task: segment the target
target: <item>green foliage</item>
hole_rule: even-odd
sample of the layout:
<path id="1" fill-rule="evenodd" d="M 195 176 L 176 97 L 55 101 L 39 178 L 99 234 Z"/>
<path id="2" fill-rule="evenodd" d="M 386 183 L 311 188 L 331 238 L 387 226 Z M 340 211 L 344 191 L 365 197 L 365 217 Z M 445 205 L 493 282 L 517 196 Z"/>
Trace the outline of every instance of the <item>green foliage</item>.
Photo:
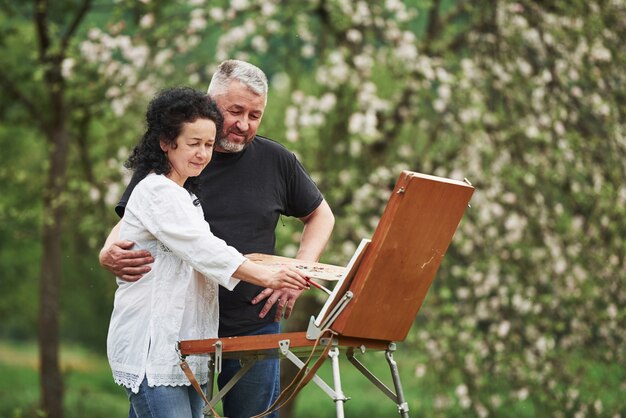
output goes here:
<path id="1" fill-rule="evenodd" d="M 40 162 L 45 151 L 32 131 L 20 127 L 3 124 L 0 128 L 0 137 L 7 139 L 2 142 L 2 151 L 0 155 L 0 182 L 3 186 L 3 192 L 0 201 L 0 266 L 2 266 L 0 276 L 0 294 L 5 296 L 0 298 L 0 315 L 3 319 L 0 334 L 20 338 L 31 336 L 36 324 L 36 289 L 40 248 L 38 228 L 41 209 L 41 201 L 32 198 L 40 194 L 42 187 L 41 179 L 43 167 Z"/>
<path id="2" fill-rule="evenodd" d="M 413 354 L 403 359 L 421 376 L 408 396 L 411 408 L 428 416 L 612 416 L 626 413 L 619 400 L 624 398 L 626 275 L 626 138 L 626 64 L 622 43 L 626 36 L 626 3 L 618 1 L 419 1 L 332 1 L 320 2 L 223 1 L 176 3 L 126 1 L 94 6 L 69 49 L 65 69 L 72 141 L 65 199 L 67 224 L 64 231 L 63 336 L 102 350 L 115 283 L 97 266 L 97 251 L 116 219 L 112 209 L 129 175 L 121 166 L 142 131 L 144 106 L 157 88 L 184 83 L 204 90 L 217 62 L 233 56 L 261 65 L 270 78 L 271 93 L 260 133 L 283 142 L 301 158 L 336 213 L 336 228 L 323 261 L 344 265 L 362 237 L 371 237 L 399 171 L 405 169 L 471 181 L 478 188 L 403 349 Z M 47 148 L 37 119 L 19 99 L 8 93 L 0 98 L 0 180 L 4 186 L 0 202 L 0 334 L 18 338 L 33 336 L 40 251 L 39 234 Z M 0 42 L 4 51 L 0 75 L 49 113 L 41 91 L 43 69 L 35 64 L 36 50 L 29 5 L 3 5 L 0 9 Z M 285 218 L 277 229 L 280 254 L 295 255 L 299 223 Z M 68 0 L 55 9 L 57 16 L 77 6 Z M 309 408 L 308 395 L 297 404 L 302 417 Z M 356 401 L 345 408 L 356 412 Z"/>

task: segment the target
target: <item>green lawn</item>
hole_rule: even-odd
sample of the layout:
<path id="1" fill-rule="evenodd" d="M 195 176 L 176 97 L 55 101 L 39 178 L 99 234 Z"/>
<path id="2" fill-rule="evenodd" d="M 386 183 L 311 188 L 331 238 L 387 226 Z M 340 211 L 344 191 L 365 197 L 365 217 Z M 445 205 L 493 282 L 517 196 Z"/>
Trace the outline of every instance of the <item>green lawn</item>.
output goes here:
<path id="1" fill-rule="evenodd" d="M 127 416 L 128 408 L 124 391 L 113 382 L 106 358 L 89 352 L 77 347 L 63 347 L 61 358 L 62 367 L 65 378 L 65 409 L 67 418 L 91 417 L 96 418 Z M 37 350 L 35 344 L 11 343 L 5 341 L 0 343 L 0 418 L 21 418 L 40 417 L 42 413 L 38 410 L 39 394 L 39 382 L 37 370 Z"/>
<path id="2" fill-rule="evenodd" d="M 105 356 L 94 354 L 79 347 L 63 346 L 61 360 L 65 378 L 65 404 L 66 418 L 106 418 L 127 416 L 128 404 L 124 391 L 113 382 L 108 364 Z M 0 418 L 28 418 L 41 416 L 38 410 L 39 390 L 37 368 L 37 353 L 35 344 L 20 344 L 0 340 Z M 352 399 L 345 404 L 346 416 L 363 416 L 394 417 L 398 416 L 394 403 L 354 369 L 343 357 L 341 361 L 343 392 Z M 312 382 L 300 394 L 297 399 L 297 416 L 305 418 L 310 417 L 322 418 L 335 416 L 335 403 Z M 397 353 L 395 357 L 398 361 L 402 376 L 405 393 L 411 409 L 415 409 L 417 404 L 417 380 L 414 376 L 416 360 L 411 358 L 407 353 Z M 372 352 L 358 357 L 389 386 L 392 387 L 389 370 L 383 354 L 379 352 Z M 332 387 L 329 361 L 322 366 L 320 376 Z"/>
<path id="3" fill-rule="evenodd" d="M 106 357 L 75 346 L 62 346 L 61 360 L 65 381 L 65 418 L 110 418 L 127 416 L 128 402 L 124 391 L 113 382 Z M 38 408 L 39 394 L 36 345 L 0 341 L 0 418 L 33 418 L 42 416 Z M 422 377 L 416 377 L 416 368 L 419 361 L 425 362 L 421 355 L 400 344 L 394 357 L 399 367 L 405 396 L 412 417 L 464 417 L 477 415 L 460 407 L 455 401 L 454 389 L 456 384 L 434 373 L 427 373 Z M 580 378 L 576 390 L 579 394 L 578 401 L 589 405 L 600 399 L 602 405 L 601 413 L 595 415 L 591 413 L 584 416 L 625 416 L 623 398 L 626 388 L 626 367 L 622 364 L 613 364 L 590 360 L 584 353 L 563 354 L 563 372 Z M 346 417 L 398 417 L 395 404 L 353 367 L 342 354 L 340 361 L 342 390 L 349 399 L 344 407 Z M 503 397 L 503 404 L 489 416 L 513 418 L 533 418 L 537 416 L 556 416 L 545 399 L 545 391 L 531 391 L 525 400 L 505 399 L 511 388 L 506 378 L 493 376 L 483 388 L 480 396 L 486 399 L 495 395 Z M 335 404 L 325 392 L 312 382 L 297 396 L 296 413 L 297 418 L 330 418 L 335 416 Z M 391 389 L 392 384 L 388 367 L 383 352 L 368 352 L 357 357 Z M 332 387 L 330 361 L 326 361 L 318 374 Z M 443 395 L 453 402 L 444 413 L 435 406 L 435 400 Z M 575 388 L 559 383 L 551 391 L 563 394 Z"/>

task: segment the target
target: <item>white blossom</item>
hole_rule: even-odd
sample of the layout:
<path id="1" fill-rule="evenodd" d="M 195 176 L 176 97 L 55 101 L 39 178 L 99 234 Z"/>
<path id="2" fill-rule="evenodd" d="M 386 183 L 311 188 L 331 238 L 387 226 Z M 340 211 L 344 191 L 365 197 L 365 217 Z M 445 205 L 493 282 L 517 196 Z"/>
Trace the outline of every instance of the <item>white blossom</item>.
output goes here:
<path id="1" fill-rule="evenodd" d="M 248 6 L 248 0 L 230 0 L 230 5 L 233 10 L 240 11 L 246 9 Z"/>
<path id="2" fill-rule="evenodd" d="M 607 62 L 611 61 L 612 56 L 611 51 L 598 41 L 596 41 L 590 51 L 591 57 L 594 61 L 599 62 Z"/>
<path id="3" fill-rule="evenodd" d="M 261 5 L 261 14 L 266 17 L 270 16 L 275 14 L 277 9 L 276 4 L 270 1 L 263 1 Z"/>
<path id="4" fill-rule="evenodd" d="M 76 63 L 74 58 L 65 58 L 62 63 L 61 66 L 61 70 L 63 78 L 68 79 L 72 77 L 74 68 Z"/>
<path id="5" fill-rule="evenodd" d="M 208 13 L 211 20 L 215 21 L 216 22 L 220 22 L 224 20 L 225 18 L 225 14 L 223 9 L 218 7 L 214 7 L 210 8 Z"/>
<path id="6" fill-rule="evenodd" d="M 415 369 L 415 373 L 414 373 L 417 378 L 421 378 L 425 376 L 427 368 L 426 369 L 426 365 L 422 364 L 418 364 Z"/>
<path id="7" fill-rule="evenodd" d="M 360 43 L 362 40 L 362 33 L 359 31 L 355 29 L 349 29 L 346 34 L 346 37 L 350 42 L 355 43 Z"/>
<path id="8" fill-rule="evenodd" d="M 499 337 L 503 338 L 507 336 L 510 330 L 510 322 L 508 321 L 504 321 L 499 324 L 498 328 L 497 333 Z"/>
<path id="9" fill-rule="evenodd" d="M 519 390 L 518 390 L 516 394 L 517 398 L 521 401 L 522 401 L 528 398 L 529 394 L 529 390 L 527 388 L 523 388 Z"/>
<path id="10" fill-rule="evenodd" d="M 315 48 L 312 44 L 308 43 L 305 43 L 301 48 L 301 54 L 303 58 L 310 58 L 314 56 L 315 54 Z"/>
<path id="11" fill-rule="evenodd" d="M 200 9 L 194 9 L 191 13 L 189 24 L 189 31 L 196 32 L 204 30 L 207 26 L 207 20 L 204 14 L 204 11 Z"/>
<path id="12" fill-rule="evenodd" d="M 142 16 L 139 21 L 139 26 L 144 29 L 149 28 L 153 26 L 155 22 L 155 18 L 153 13 L 149 13 Z"/>
<path id="13" fill-rule="evenodd" d="M 264 37 L 257 35 L 252 38 L 252 43 L 251 41 L 252 46 L 256 51 L 261 52 L 266 52 L 268 48 L 267 42 L 266 41 Z"/>

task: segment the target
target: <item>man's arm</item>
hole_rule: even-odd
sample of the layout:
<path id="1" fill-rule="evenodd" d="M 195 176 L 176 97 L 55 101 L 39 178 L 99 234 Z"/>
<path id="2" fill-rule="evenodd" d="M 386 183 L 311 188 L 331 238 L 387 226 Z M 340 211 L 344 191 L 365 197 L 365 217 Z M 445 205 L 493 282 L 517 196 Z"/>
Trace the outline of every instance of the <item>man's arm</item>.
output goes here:
<path id="1" fill-rule="evenodd" d="M 315 210 L 305 217 L 299 218 L 304 224 L 300 245 L 296 258 L 308 261 L 318 261 L 330 238 L 334 225 L 335 220 L 331 209 L 326 201 L 322 200 L 320 204 Z M 284 314 L 285 319 L 288 319 L 293 309 L 296 299 L 300 296 L 301 291 L 265 289 L 251 301 L 254 304 L 258 303 L 267 298 L 267 300 L 259 315 L 262 319 L 267 313 L 278 300 L 278 308 L 276 312 L 275 321 L 278 323 Z"/>
<path id="2" fill-rule="evenodd" d="M 106 240 L 104 245 L 99 254 L 99 261 L 101 266 L 123 280 L 131 282 L 139 280 L 146 273 L 152 269 L 147 265 L 155 261 L 148 250 L 131 250 L 134 245 L 133 241 L 119 240 L 120 220 L 113 228 Z"/>
<path id="3" fill-rule="evenodd" d="M 309 215 L 300 219 L 304 224 L 299 250 L 296 255 L 297 259 L 309 261 L 318 261 L 322 254 L 330 238 L 335 222 L 334 216 L 327 202 L 323 199 L 319 206 Z"/>

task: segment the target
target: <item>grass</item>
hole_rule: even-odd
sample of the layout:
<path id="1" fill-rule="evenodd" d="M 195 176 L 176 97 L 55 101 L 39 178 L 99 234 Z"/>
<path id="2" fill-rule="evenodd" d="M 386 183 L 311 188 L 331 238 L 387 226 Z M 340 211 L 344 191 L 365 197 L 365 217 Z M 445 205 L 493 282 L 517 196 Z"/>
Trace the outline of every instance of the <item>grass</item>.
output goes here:
<path id="1" fill-rule="evenodd" d="M 128 412 L 128 403 L 124 391 L 113 382 L 106 357 L 75 346 L 63 346 L 61 352 L 61 365 L 65 380 L 65 418 L 89 417 L 94 418 L 126 417 Z M 20 343 L 0 341 L 0 418 L 21 418 L 42 417 L 38 408 L 39 402 L 38 355 L 35 343 Z M 355 416 L 397 417 L 396 405 L 364 377 L 342 356 L 340 360 L 342 385 L 345 395 L 352 399 L 345 404 L 346 416 Z M 311 418 L 335 417 L 335 404 L 324 392 L 312 382 L 298 396 L 296 406 L 296 417 Z M 383 354 L 379 352 L 372 352 L 358 357 L 388 386 L 393 388 L 388 367 Z M 415 394 L 416 379 L 414 374 L 416 359 L 411 359 L 406 352 L 402 361 L 397 353 L 396 356 L 402 376 L 405 394 Z M 332 387 L 330 364 L 328 360 L 322 367 L 318 374 Z M 415 408 L 417 400 L 416 396 L 407 397 L 411 410 Z"/>
<path id="2" fill-rule="evenodd" d="M 79 347 L 63 346 L 61 353 L 61 367 L 64 375 L 65 395 L 64 404 L 67 418 L 92 417 L 92 418 L 123 417 L 128 415 L 128 403 L 124 391 L 114 383 L 105 356 L 94 354 Z M 19 343 L 2 341 L 0 345 L 0 418 L 26 418 L 42 416 L 39 405 L 38 351 L 35 343 Z"/>
<path id="3" fill-rule="evenodd" d="M 61 363 L 64 376 L 65 394 L 65 418 L 94 418 L 127 417 L 128 402 L 124 391 L 114 383 L 104 354 L 95 354 L 80 347 L 63 345 L 61 352 Z M 0 340 L 0 418 L 28 418 L 43 417 L 38 408 L 39 402 L 38 357 L 36 343 L 17 343 Z M 626 390 L 626 367 L 622 364 L 612 364 L 590 359 L 584 352 L 563 354 L 563 368 L 567 382 L 575 381 L 572 377 L 580 377 L 576 389 L 580 394 L 579 401 L 591 405 L 598 399 L 602 405 L 602 412 L 584 416 L 626 416 L 623 400 Z M 435 405 L 435 399 L 445 396 L 454 400 L 454 383 L 435 373 L 427 373 L 422 377 L 416 377 L 416 366 L 427 361 L 423 356 L 400 343 L 394 357 L 399 367 L 405 398 L 409 406 L 410 416 L 447 417 L 476 416 L 471 412 L 453 404 L 444 415 Z M 342 353 L 340 358 L 341 382 L 344 395 L 350 399 L 344 404 L 345 416 L 350 417 L 373 416 L 383 418 L 399 416 L 394 403 L 350 364 Z M 294 415 L 299 418 L 335 418 L 335 405 L 332 399 L 311 381 L 298 395 Z M 529 397 L 524 401 L 507 400 L 492 416 L 522 418 L 540 416 L 555 416 L 545 398 L 545 391 L 531 391 Z M 383 353 L 371 351 L 356 357 L 391 389 L 393 387 L 388 366 Z M 485 398 L 510 393 L 510 381 L 494 376 L 484 390 Z M 317 373 L 332 388 L 331 367 L 328 359 Z M 564 393 L 574 388 L 559 383 L 552 391 Z"/>

